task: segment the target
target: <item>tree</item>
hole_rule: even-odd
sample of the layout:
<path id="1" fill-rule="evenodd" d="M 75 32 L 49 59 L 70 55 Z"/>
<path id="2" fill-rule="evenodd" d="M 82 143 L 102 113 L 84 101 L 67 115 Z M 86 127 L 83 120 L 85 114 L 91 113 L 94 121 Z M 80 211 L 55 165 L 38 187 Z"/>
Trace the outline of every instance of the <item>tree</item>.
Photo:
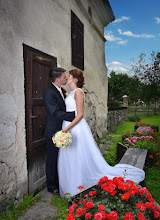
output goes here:
<path id="1" fill-rule="evenodd" d="M 136 77 L 130 77 L 126 74 L 121 74 L 123 73 L 116 74 L 116 72 L 112 71 L 108 80 L 108 90 L 109 88 L 108 100 L 109 106 L 113 107 L 117 107 L 115 103 L 122 100 L 122 96 L 124 95 L 128 95 L 129 97 L 129 101 L 138 103 L 137 102 L 141 95 L 141 84 L 138 78 Z"/>
<path id="2" fill-rule="evenodd" d="M 132 67 L 131 72 L 133 72 L 136 77 L 138 77 L 141 82 L 145 85 L 144 89 L 142 93 L 142 100 L 147 101 L 149 104 L 152 100 L 154 102 L 155 106 L 155 112 L 156 110 L 156 104 L 157 102 L 160 98 L 160 56 L 158 52 L 156 56 L 156 51 L 152 51 L 150 59 L 151 62 L 150 63 L 146 63 L 145 59 L 146 55 L 145 53 L 141 53 L 139 56 L 139 58 L 138 62 L 135 63 L 135 62 L 132 63 Z M 150 91 L 150 95 L 149 93 Z"/>

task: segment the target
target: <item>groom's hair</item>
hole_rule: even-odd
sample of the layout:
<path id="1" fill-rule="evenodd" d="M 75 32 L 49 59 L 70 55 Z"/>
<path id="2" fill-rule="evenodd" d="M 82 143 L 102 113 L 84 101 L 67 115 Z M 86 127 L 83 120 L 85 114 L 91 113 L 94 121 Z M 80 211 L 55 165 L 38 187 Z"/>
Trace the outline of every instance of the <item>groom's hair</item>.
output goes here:
<path id="1" fill-rule="evenodd" d="M 60 78 L 63 72 L 67 71 L 66 70 L 62 68 L 58 67 L 55 67 L 51 69 L 49 73 L 50 78 L 51 76 L 52 82 L 55 82 L 56 78 Z"/>

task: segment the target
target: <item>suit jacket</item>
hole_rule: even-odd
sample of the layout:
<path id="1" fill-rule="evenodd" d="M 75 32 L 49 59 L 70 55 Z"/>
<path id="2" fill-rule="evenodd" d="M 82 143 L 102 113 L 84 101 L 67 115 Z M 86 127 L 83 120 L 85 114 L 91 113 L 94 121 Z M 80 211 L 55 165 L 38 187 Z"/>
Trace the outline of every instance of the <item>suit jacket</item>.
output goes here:
<path id="1" fill-rule="evenodd" d="M 47 90 L 45 91 L 44 100 L 47 112 L 46 125 L 45 123 L 44 135 L 47 139 L 51 139 L 53 135 L 53 134 L 62 129 L 62 124 L 63 120 L 70 121 L 72 121 L 75 117 L 75 112 L 66 112 L 66 108 L 65 103 L 60 93 L 55 86 L 51 83 L 51 84 Z M 62 87 L 62 91 L 65 98 L 65 93 Z"/>

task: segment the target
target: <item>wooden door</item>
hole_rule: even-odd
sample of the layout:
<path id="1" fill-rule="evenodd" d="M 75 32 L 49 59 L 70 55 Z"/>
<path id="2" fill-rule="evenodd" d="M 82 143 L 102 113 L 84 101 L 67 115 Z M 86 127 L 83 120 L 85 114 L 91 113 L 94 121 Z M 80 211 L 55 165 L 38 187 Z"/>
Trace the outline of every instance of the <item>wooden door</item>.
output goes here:
<path id="1" fill-rule="evenodd" d="M 45 183 L 46 179 L 45 172 L 46 150 L 46 146 L 45 139 L 43 135 L 44 128 L 46 115 L 46 111 L 43 100 L 44 93 L 46 89 L 49 85 L 51 81 L 50 82 L 49 72 L 51 68 L 57 66 L 57 59 L 53 57 L 32 48 L 25 45 L 23 45 L 24 53 L 24 64 L 25 86 L 25 100 L 26 122 L 26 134 L 27 156 L 27 165 L 28 173 L 29 189 L 29 193 L 33 192 L 40 186 Z"/>

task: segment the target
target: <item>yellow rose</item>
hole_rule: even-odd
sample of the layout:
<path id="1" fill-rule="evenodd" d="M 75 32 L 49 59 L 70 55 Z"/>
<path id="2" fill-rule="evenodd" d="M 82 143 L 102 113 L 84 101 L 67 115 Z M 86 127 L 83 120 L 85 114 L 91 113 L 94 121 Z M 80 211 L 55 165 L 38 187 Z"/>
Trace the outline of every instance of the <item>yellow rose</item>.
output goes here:
<path id="1" fill-rule="evenodd" d="M 64 142 L 61 138 L 60 143 L 63 144 L 64 144 Z"/>
<path id="2" fill-rule="evenodd" d="M 66 137 L 66 133 L 62 133 L 61 136 L 61 138 Z"/>

